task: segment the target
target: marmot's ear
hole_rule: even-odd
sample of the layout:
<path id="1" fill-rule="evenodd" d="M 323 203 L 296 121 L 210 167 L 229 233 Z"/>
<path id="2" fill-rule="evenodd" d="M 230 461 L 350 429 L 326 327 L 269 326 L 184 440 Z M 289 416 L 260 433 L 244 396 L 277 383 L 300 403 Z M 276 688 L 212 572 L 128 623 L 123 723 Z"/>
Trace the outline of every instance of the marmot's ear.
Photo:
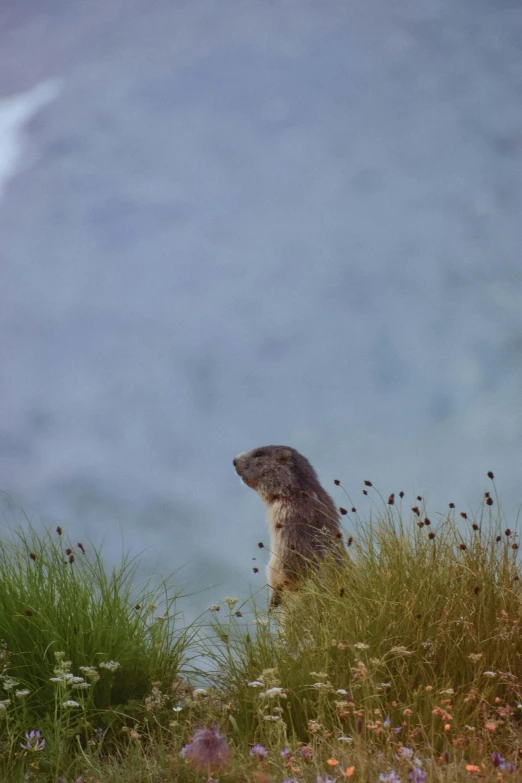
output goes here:
<path id="1" fill-rule="evenodd" d="M 292 451 L 289 449 L 283 449 L 278 456 L 278 460 L 281 462 L 288 462 L 292 457 Z"/>

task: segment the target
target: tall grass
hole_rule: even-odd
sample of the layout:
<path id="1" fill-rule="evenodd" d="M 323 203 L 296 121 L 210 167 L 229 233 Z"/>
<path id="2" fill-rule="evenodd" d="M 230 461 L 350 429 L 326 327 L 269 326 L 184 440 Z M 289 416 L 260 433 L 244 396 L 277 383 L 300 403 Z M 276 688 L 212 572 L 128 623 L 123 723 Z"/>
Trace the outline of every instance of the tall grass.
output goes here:
<path id="1" fill-rule="evenodd" d="M 108 573 L 96 548 L 68 543 L 61 531 L 38 536 L 30 527 L 0 546 L 0 708 L 0 779 L 97 783 L 202 782 L 205 776 L 179 755 L 197 727 L 219 726 L 236 752 L 219 776 L 221 782 L 281 783 L 285 780 L 307 783 L 352 777 L 354 781 L 398 780 L 410 783 L 462 781 L 478 775 L 485 780 L 498 780 L 498 773 L 522 780 L 519 754 L 522 744 L 522 612 L 517 531 L 507 528 L 493 488 L 473 517 L 450 508 L 444 515 L 430 515 L 419 498 L 408 504 L 392 496 L 386 501 L 368 484 L 371 512 L 366 519 L 351 511 L 344 563 L 331 559 L 303 585 L 298 594 L 285 600 L 282 612 L 269 612 L 260 600 L 225 599 L 221 606 L 187 627 L 179 621 L 176 588 L 169 582 L 136 584 L 136 563 L 124 559 L 119 567 Z M 39 729 L 46 741 L 43 749 L 21 750 L 26 730 Z M 253 745 L 261 743 L 264 755 L 249 755 Z M 205 659 L 199 672 L 193 662 L 196 657 Z"/>

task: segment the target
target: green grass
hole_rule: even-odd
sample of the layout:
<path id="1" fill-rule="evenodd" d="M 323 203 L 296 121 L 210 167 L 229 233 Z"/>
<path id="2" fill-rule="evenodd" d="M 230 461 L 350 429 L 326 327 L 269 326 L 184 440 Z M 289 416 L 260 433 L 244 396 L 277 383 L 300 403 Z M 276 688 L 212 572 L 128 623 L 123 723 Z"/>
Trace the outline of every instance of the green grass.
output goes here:
<path id="1" fill-rule="evenodd" d="M 225 769 L 211 769 L 213 780 L 264 783 L 296 778 L 302 783 L 315 783 L 317 776 L 344 779 L 347 771 L 354 781 L 375 781 L 392 769 L 406 782 L 420 760 L 427 781 L 496 780 L 500 771 L 505 779 L 521 780 L 522 718 L 522 616 L 517 533 L 504 520 L 495 494 L 486 496 L 474 518 L 465 519 L 454 510 L 431 516 L 420 501 L 387 504 L 370 485 L 371 512 L 366 519 L 350 514 L 346 563 L 329 562 L 280 612 L 270 613 L 251 598 L 245 602 L 223 601 L 219 612 L 213 612 L 186 627 L 179 619 L 180 598 L 170 580 L 157 586 L 135 584 L 135 563 L 125 561 L 110 574 L 105 570 L 100 553 L 89 545 L 84 553 L 55 532 L 39 537 L 31 530 L 0 546 L 0 633 L 5 709 L 0 711 L 2 780 L 73 781 L 79 776 L 85 782 L 204 781 L 208 776 L 180 757 L 180 750 L 198 727 L 219 726 L 235 751 Z M 47 741 L 43 750 L 24 753 L 19 744 L 30 729 L 39 729 Z M 91 687 L 74 690 L 66 672 L 86 677 Z M 264 760 L 250 758 L 249 749 L 259 742 L 269 751 Z M 505 768 L 495 767 L 490 756 L 497 752 L 505 758 Z M 120 664 L 114 672 L 99 665 L 108 660 Z M 97 667 L 91 681 L 82 667 Z M 194 691 L 189 682 L 203 684 L 206 692 Z M 68 698 L 78 701 L 79 707 L 63 707 Z M 30 694 L 17 699 L 16 691 L 27 689 Z"/>

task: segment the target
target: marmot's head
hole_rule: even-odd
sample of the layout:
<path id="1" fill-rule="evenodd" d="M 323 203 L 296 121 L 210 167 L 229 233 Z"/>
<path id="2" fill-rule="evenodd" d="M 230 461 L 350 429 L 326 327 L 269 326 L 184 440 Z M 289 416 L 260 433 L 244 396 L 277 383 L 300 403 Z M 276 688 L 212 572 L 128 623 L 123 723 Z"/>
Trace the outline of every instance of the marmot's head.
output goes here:
<path id="1" fill-rule="evenodd" d="M 237 473 L 247 485 L 258 492 L 265 500 L 269 501 L 279 496 L 285 496 L 315 488 L 318 480 L 314 470 L 309 461 L 293 448 L 285 446 L 264 446 L 238 455 L 233 461 Z"/>

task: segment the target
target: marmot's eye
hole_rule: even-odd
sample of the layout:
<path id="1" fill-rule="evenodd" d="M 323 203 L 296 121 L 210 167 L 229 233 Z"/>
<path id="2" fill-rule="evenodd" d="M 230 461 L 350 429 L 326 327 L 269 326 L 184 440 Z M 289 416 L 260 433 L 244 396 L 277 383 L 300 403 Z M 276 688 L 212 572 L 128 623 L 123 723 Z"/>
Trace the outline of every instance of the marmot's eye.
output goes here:
<path id="1" fill-rule="evenodd" d="M 256 451 L 253 455 L 253 458 L 258 458 L 263 456 L 263 452 L 259 450 L 260 451 Z"/>

